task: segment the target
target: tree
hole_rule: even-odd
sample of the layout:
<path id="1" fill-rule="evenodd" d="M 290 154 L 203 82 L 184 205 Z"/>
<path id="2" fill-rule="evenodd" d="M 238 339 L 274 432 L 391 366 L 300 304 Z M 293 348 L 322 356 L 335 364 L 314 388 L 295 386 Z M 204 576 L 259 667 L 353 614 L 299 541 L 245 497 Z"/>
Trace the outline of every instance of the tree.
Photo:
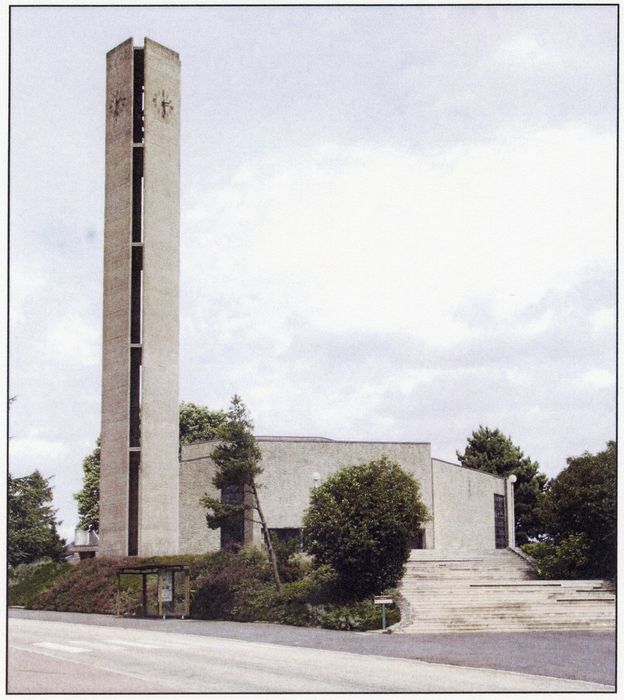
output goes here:
<path id="1" fill-rule="evenodd" d="M 96 446 L 92 453 L 91 453 L 84 458 L 82 466 L 83 470 L 83 485 L 81 490 L 74 495 L 78 505 L 79 521 L 78 523 L 79 527 L 88 531 L 99 531 L 99 525 L 100 469 L 101 445 L 101 436 L 96 439 Z"/>
<path id="2" fill-rule="evenodd" d="M 478 430 L 472 433 L 464 453 L 457 452 L 457 457 L 463 466 L 504 477 L 514 473 L 517 478 L 515 486 L 515 525 L 516 541 L 519 546 L 541 536 L 541 525 L 538 513 L 538 504 L 547 484 L 547 476 L 539 471 L 539 464 L 524 456 L 520 448 L 514 445 L 510 437 L 504 435 L 500 430 L 479 426 Z"/>
<path id="3" fill-rule="evenodd" d="M 101 437 L 97 437 L 95 450 L 83 459 L 83 486 L 74 496 L 78 504 L 79 522 L 80 527 L 90 531 L 99 531 L 99 525 Z M 194 442 L 209 441 L 216 437 L 217 429 L 225 422 L 226 414 L 222 411 L 213 411 L 204 406 L 197 405 L 189 402 L 181 402 L 179 410 L 179 420 L 180 444 L 189 444 Z"/>
<path id="4" fill-rule="evenodd" d="M 213 411 L 204 406 L 202 406 L 189 402 L 182 402 L 179 408 L 180 444 L 183 445 L 212 440 L 216 437 L 218 429 L 223 425 L 226 419 L 226 413 L 223 411 Z"/>
<path id="5" fill-rule="evenodd" d="M 580 456 L 567 459 L 567 467 L 549 483 L 539 509 L 539 514 L 548 540 L 561 548 L 563 543 L 568 543 L 582 535 L 588 543 L 585 561 L 576 574 L 590 578 L 614 578 L 616 571 L 616 529 L 617 507 L 616 499 L 617 487 L 616 443 L 610 440 L 605 450 L 594 455 L 586 452 Z"/>
<path id="6" fill-rule="evenodd" d="M 56 511 L 52 506 L 53 493 L 50 483 L 52 477 L 45 479 L 38 470 L 23 477 L 12 477 L 9 472 L 8 479 L 8 565 L 29 563 L 42 558 L 50 558 L 56 561 L 61 560 L 65 542 L 58 534 L 57 529 L 60 523 L 56 518 Z"/>
<path id="7" fill-rule="evenodd" d="M 310 505 L 304 516 L 303 536 L 305 549 L 316 557 L 318 564 L 328 564 L 336 571 L 341 589 L 354 597 L 377 593 L 388 587 L 396 585 L 404 572 L 404 565 L 409 556 L 412 541 L 420 527 L 429 517 L 427 507 L 421 502 L 419 483 L 396 463 L 384 456 L 368 463 L 343 468 L 331 476 L 320 486 L 313 490 Z"/>
<path id="8" fill-rule="evenodd" d="M 238 521 L 254 522 L 252 512 L 255 509 L 259 516 L 277 588 L 281 591 L 282 587 L 272 542 L 259 500 L 256 479 L 263 471 L 260 465 L 261 453 L 253 434 L 253 424 L 249 416 L 245 405 L 236 394 L 232 399 L 226 422 L 218 430 L 219 442 L 210 455 L 216 466 L 216 470 L 212 480 L 213 485 L 222 492 L 221 500 L 205 494 L 200 501 L 207 509 L 207 524 L 212 529 L 230 527 Z M 225 498 L 229 493 L 233 498 Z"/>

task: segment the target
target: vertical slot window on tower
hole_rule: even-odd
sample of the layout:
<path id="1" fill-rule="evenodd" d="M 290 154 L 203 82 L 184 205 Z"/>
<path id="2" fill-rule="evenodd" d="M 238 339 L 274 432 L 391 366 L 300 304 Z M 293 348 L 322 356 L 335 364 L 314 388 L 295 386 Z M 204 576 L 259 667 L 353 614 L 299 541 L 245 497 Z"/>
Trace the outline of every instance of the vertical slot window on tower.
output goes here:
<path id="1" fill-rule="evenodd" d="M 142 298 L 143 264 L 143 249 L 141 245 L 132 246 L 131 277 L 131 345 L 141 344 L 142 340 Z"/>
<path id="2" fill-rule="evenodd" d="M 134 74 L 133 97 L 133 139 L 134 143 L 143 143 L 144 131 L 144 117 L 143 113 L 144 99 L 144 49 L 134 49 Z"/>
<path id="3" fill-rule="evenodd" d="M 142 146 L 133 147 L 133 166 L 132 189 L 132 243 L 139 243 L 143 241 L 143 210 L 144 188 L 143 161 L 144 150 Z"/>
<path id="4" fill-rule="evenodd" d="M 132 449 L 140 447 L 140 421 L 141 399 L 141 379 L 142 359 L 141 354 L 143 350 L 139 347 L 132 347 L 131 352 L 130 379 L 130 441 L 129 445 Z"/>
<path id="5" fill-rule="evenodd" d="M 139 498 L 139 483 L 140 451 L 130 452 L 129 459 L 129 482 L 128 505 L 128 556 L 135 556 L 138 554 Z"/>

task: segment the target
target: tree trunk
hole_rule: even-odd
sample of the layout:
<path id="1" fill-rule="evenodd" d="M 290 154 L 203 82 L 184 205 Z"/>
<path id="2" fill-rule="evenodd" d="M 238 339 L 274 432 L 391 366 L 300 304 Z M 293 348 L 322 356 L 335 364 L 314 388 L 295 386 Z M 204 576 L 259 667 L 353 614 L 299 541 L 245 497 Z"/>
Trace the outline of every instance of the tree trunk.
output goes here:
<path id="1" fill-rule="evenodd" d="M 270 560 L 277 589 L 281 594 L 282 590 L 282 586 L 277 565 L 276 559 L 267 525 L 259 502 L 255 480 L 251 484 L 257 510 L 261 521 Z"/>

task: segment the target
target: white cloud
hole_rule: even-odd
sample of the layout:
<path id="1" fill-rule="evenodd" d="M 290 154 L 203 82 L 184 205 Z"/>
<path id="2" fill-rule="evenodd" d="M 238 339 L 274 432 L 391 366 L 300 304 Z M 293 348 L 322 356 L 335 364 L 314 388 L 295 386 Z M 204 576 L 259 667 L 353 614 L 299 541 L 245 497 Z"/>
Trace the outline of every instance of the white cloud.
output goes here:
<path id="1" fill-rule="evenodd" d="M 38 297 L 48 281 L 47 277 L 42 271 L 37 269 L 37 263 L 31 262 L 27 269 L 19 265 L 13 265 L 11 272 L 10 294 L 11 304 L 11 318 L 13 324 L 20 322 L 26 321 L 28 317 L 27 309 L 29 304 L 32 304 Z"/>
<path id="2" fill-rule="evenodd" d="M 254 324 L 262 336 L 282 334 L 286 318 L 298 312 L 308 316 L 320 329 L 406 331 L 441 345 L 452 345 L 471 337 L 471 328 L 455 310 L 468 299 L 490 300 L 501 318 L 538 300 L 549 290 L 568 286 L 571 278 L 586 266 L 612 258 L 614 250 L 613 140 L 576 125 L 537 133 L 523 139 L 459 147 L 426 155 L 372 144 L 349 148 L 330 144 L 300 153 L 295 157 L 277 157 L 242 167 L 228 185 L 196 195 L 184 222 L 182 261 L 184 305 L 191 318 L 204 314 L 206 295 L 234 305 L 224 320 L 216 320 L 220 332 L 229 335 L 242 325 Z M 548 324 L 547 314 L 538 324 Z"/>
<path id="3" fill-rule="evenodd" d="M 615 386 L 615 376 L 613 372 L 601 369 L 593 369 L 584 373 L 580 378 L 580 383 L 593 389 L 601 389 Z"/>
<path id="4" fill-rule="evenodd" d="M 518 330 L 523 334 L 529 336 L 538 336 L 548 329 L 553 326 L 553 313 L 548 310 L 540 315 L 521 325 Z"/>
<path id="5" fill-rule="evenodd" d="M 509 64 L 522 67 L 533 67 L 538 68 L 545 65 L 553 66 L 553 63 L 558 63 L 558 57 L 541 46 L 534 37 L 526 36 L 516 36 L 504 42 L 498 46 L 495 52 L 495 57 L 500 61 Z"/>
<path id="6" fill-rule="evenodd" d="M 67 456 L 67 446 L 61 441 L 40 437 L 35 433 L 31 432 L 27 437 L 15 437 L 10 440 L 9 447 L 9 451 L 11 467 L 15 464 L 18 470 L 23 466 L 30 470 L 37 468 L 38 465 L 46 465 L 50 462 L 56 462 Z"/>
<path id="7" fill-rule="evenodd" d="M 99 342 L 101 337 L 99 329 L 77 317 L 65 317 L 56 322 L 48 332 L 48 342 L 52 350 L 61 355 L 66 362 L 87 367 L 97 365 L 100 359 L 100 353 Z"/>
<path id="8" fill-rule="evenodd" d="M 604 307 L 592 314 L 591 319 L 591 324 L 594 331 L 599 332 L 605 329 L 614 330 L 616 317 L 615 310 L 614 308 Z"/>

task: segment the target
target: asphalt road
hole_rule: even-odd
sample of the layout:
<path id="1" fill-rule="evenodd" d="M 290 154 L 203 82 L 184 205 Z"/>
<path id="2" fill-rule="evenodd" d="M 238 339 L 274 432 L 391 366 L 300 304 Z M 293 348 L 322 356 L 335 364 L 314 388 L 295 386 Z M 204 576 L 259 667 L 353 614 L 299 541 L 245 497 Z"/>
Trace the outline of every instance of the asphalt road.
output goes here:
<path id="1" fill-rule="evenodd" d="M 190 635 L 211 636 L 292 646 L 414 659 L 456 665 L 514 671 L 531 674 L 581 680 L 610 685 L 615 685 L 615 634 L 606 632 L 537 632 L 525 633 L 403 634 L 355 633 L 263 623 L 240 623 L 220 621 L 142 619 L 46 611 L 9 610 L 10 617 L 37 619 L 181 633 Z"/>
<path id="2" fill-rule="evenodd" d="M 389 635 L 346 633 L 333 633 L 323 630 L 304 630 L 272 625 L 242 625 L 194 621 L 126 620 L 103 616 L 19 612 L 11 611 L 9 621 L 8 692 L 314 692 L 553 691 L 613 690 L 608 686 L 539 675 L 429 663 L 388 652 L 397 639 L 400 645 L 425 635 Z M 300 632 L 320 632 L 315 641 L 342 639 L 341 650 L 309 646 Z M 268 627 L 278 634 L 294 630 L 297 643 L 266 641 Z M 386 650 L 384 656 L 374 651 L 377 646 Z M 79 619 L 78 623 L 58 620 Z"/>

